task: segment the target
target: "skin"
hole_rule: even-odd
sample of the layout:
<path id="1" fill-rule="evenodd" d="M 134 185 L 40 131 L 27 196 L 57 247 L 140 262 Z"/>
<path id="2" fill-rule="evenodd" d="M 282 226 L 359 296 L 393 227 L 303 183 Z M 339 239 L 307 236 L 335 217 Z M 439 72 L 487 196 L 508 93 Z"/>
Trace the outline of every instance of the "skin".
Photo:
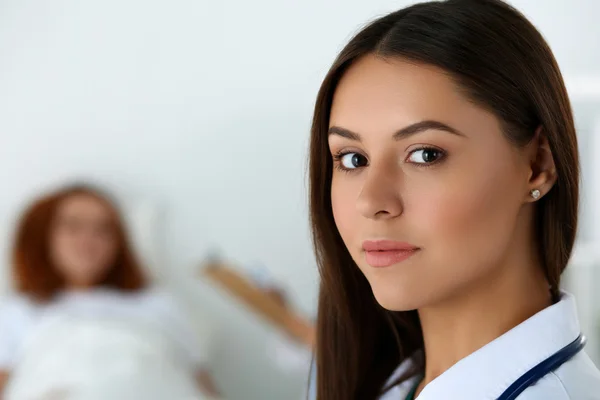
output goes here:
<path id="1" fill-rule="evenodd" d="M 331 110 L 329 144 L 334 163 L 331 192 L 334 218 L 339 232 L 352 257 L 369 282 L 377 301 L 388 310 L 418 310 L 423 328 L 426 359 L 425 377 L 417 392 L 458 361 L 551 304 L 550 293 L 536 251 L 533 223 L 534 200 L 529 192 L 537 188 L 543 197 L 557 180 L 553 158 L 542 129 L 538 129 L 532 143 L 519 148 L 510 143 L 503 134 L 500 122 L 494 114 L 468 100 L 454 81 L 442 69 L 401 60 L 367 56 L 353 65 L 344 75 L 336 90 Z M 410 258 L 389 267 L 375 268 L 367 263 L 362 241 L 383 239 L 408 243 L 418 248 Z"/>
<path id="2" fill-rule="evenodd" d="M 51 261 L 65 279 L 67 288 L 71 290 L 84 291 L 92 288 L 97 281 L 107 272 L 115 256 L 118 246 L 112 226 L 112 215 L 110 210 L 104 203 L 90 195 L 81 194 L 71 196 L 63 201 L 58 207 L 56 217 L 51 229 L 49 249 Z M 0 371 L 0 391 L 4 388 L 9 378 L 10 371 Z"/>
<path id="3" fill-rule="evenodd" d="M 79 291 L 91 290 L 96 284 L 109 270 L 118 250 L 118 242 L 113 226 L 113 215 L 111 209 L 98 198 L 85 194 L 71 196 L 63 201 L 58 208 L 50 239 L 50 255 L 54 265 L 65 279 L 67 289 Z M 201 368 L 196 374 L 196 381 L 204 393 L 214 396 L 218 396 L 218 391 L 209 371 Z M 0 371 L 0 394 L 9 377 L 9 371 Z"/>
<path id="4" fill-rule="evenodd" d="M 8 380 L 9 375 L 8 371 L 0 371 L 0 398 L 1 400 L 1 395 L 5 386 Z"/>
<path id="5" fill-rule="evenodd" d="M 64 200 L 58 208 L 50 239 L 50 250 L 53 263 L 65 279 L 69 288 L 74 289 L 89 289 L 107 273 L 116 256 L 118 244 L 113 225 L 113 216 L 110 209 L 101 201 L 89 195 L 74 195 Z"/>
<path id="6" fill-rule="evenodd" d="M 196 378 L 198 385 L 202 390 L 205 394 L 216 397 L 220 397 L 220 393 L 209 371 L 205 369 L 201 369 L 197 374 L 197 378 Z"/>

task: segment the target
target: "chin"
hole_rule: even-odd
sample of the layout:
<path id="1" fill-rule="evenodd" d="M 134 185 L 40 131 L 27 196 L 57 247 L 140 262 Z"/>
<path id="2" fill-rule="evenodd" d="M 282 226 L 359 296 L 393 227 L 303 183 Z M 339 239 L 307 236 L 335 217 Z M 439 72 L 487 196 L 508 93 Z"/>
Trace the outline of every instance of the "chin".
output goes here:
<path id="1" fill-rule="evenodd" d="M 409 311 L 417 309 L 423 306 L 423 300 L 420 295 L 415 295 L 409 291 L 404 291 L 398 287 L 388 288 L 376 288 L 372 286 L 373 293 L 376 300 L 382 307 L 390 311 Z"/>
<path id="2" fill-rule="evenodd" d="M 395 280 L 387 280 L 378 282 L 371 282 L 371 289 L 375 298 L 380 306 L 390 311 L 409 311 L 418 309 L 427 305 L 429 297 L 429 294 L 418 285 L 404 285 Z"/>

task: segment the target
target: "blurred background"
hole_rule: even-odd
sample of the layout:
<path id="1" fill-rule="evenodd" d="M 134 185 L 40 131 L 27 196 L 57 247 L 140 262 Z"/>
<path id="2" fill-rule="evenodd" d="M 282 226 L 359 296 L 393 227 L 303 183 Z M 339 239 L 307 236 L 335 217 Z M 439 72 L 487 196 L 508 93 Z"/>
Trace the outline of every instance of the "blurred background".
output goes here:
<path id="1" fill-rule="evenodd" d="M 310 356 L 308 347 L 288 335 L 200 273 L 208 257 L 218 257 L 257 285 L 274 284 L 286 293 L 290 310 L 308 320 L 315 318 L 318 278 L 309 236 L 305 180 L 308 137 L 313 104 L 320 82 L 340 48 L 367 20 L 413 3 L 399 0 L 208 1 L 202 0 L 151 0 L 57 1 L 0 0 L 0 293 L 9 293 L 8 257 L 16 218 L 26 203 L 41 192 L 73 180 L 88 180 L 105 186 L 117 195 L 140 255 L 155 278 L 172 288 L 197 318 L 196 324 L 209 338 L 210 364 L 226 399 L 301 399 L 305 390 Z M 581 319 L 590 341 L 588 349 L 595 361 L 600 364 L 600 296 L 595 289 L 600 285 L 600 173 L 600 62 L 598 43 L 600 3 L 594 0 L 512 0 L 512 4 L 525 13 L 547 38 L 563 70 L 575 109 L 581 149 L 583 173 L 583 198 L 579 242 L 565 286 L 578 294 Z"/>

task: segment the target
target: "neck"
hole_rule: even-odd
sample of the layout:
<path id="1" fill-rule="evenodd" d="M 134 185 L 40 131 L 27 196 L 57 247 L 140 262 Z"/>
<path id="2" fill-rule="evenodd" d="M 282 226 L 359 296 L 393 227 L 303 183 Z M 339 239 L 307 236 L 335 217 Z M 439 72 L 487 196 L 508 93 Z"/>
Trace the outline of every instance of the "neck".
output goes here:
<path id="1" fill-rule="evenodd" d="M 65 287 L 66 291 L 71 292 L 85 292 L 93 290 L 96 287 L 92 284 L 75 282 L 69 282 Z"/>
<path id="2" fill-rule="evenodd" d="M 475 287 L 467 289 L 454 298 L 445 300 L 443 304 L 419 310 L 424 339 L 426 362 L 425 375 L 418 392 L 426 385 L 459 361 L 502 335 L 551 304 L 551 297 L 547 282 L 540 266 L 534 262 L 511 262 L 507 268 L 497 268 L 501 272 L 480 282 Z"/>

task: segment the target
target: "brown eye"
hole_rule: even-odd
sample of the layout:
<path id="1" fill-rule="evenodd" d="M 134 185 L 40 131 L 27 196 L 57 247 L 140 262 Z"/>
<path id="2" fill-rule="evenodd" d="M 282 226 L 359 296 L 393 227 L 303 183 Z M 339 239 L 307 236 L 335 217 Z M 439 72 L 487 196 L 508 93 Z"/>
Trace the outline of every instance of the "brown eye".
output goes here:
<path id="1" fill-rule="evenodd" d="M 433 148 L 421 148 L 414 151 L 410 153 L 408 160 L 409 162 L 417 164 L 432 164 L 440 160 L 444 155 L 444 154 L 441 150 Z"/>
<path id="2" fill-rule="evenodd" d="M 344 169 L 354 169 L 362 167 L 367 165 L 367 161 L 365 157 L 358 153 L 348 153 L 343 155 L 340 159 L 341 164 Z"/>

